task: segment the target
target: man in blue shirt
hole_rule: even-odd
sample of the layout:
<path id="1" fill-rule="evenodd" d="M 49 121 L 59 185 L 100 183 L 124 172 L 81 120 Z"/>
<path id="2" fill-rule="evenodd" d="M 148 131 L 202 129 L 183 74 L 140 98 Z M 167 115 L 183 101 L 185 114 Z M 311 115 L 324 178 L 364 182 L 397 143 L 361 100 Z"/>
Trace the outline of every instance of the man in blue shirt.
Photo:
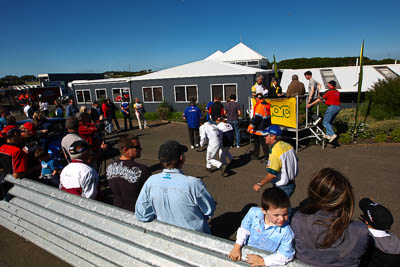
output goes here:
<path id="1" fill-rule="evenodd" d="M 202 117 L 201 111 L 196 105 L 196 100 L 191 98 L 190 103 L 190 104 L 184 111 L 183 117 L 186 121 L 188 125 L 189 139 L 190 139 L 191 149 L 194 149 L 195 147 L 199 147 L 200 140 L 199 131 L 200 123 L 201 115 Z"/>
<path id="2" fill-rule="evenodd" d="M 131 131 L 133 128 L 130 115 L 129 102 L 129 98 L 124 98 L 121 104 L 121 112 L 123 116 L 124 120 L 124 124 L 125 130 L 126 132 L 128 130 L 127 125 L 127 119 L 129 122 L 129 124 Z"/>
<path id="3" fill-rule="evenodd" d="M 184 152 L 188 150 L 186 146 L 180 144 L 176 141 L 168 141 L 160 146 L 159 153 L 159 159 L 164 168 L 163 172 L 151 176 L 145 183 L 140 193 L 136 203 L 135 214 L 138 220 L 143 221 L 151 221 L 155 219 L 167 223 L 205 233 L 211 233 L 208 223 L 208 219 L 212 216 L 216 208 L 214 199 L 207 190 L 201 179 L 184 175 L 181 170 L 185 160 Z"/>

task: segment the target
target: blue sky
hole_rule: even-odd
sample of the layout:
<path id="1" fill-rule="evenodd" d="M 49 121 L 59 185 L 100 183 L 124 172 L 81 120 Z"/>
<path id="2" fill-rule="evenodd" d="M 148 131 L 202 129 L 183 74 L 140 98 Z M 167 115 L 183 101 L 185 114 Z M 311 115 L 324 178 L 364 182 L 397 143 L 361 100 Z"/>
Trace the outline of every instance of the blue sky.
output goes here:
<path id="1" fill-rule="evenodd" d="M 394 0 L 371 1 L 373 0 L 301 1 L 251 1 L 159 0 L 134 1 L 70 0 L 45 1 L 21 0 L 1 0 L 0 4 L 1 10 L 0 37 L 0 77 L 9 74 L 20 75 L 29 74 L 67 72 L 103 72 L 109 70 L 128 70 L 129 63 L 131 70 L 151 69 L 157 70 L 202 59 L 218 49 L 225 51 L 238 43 L 241 35 L 244 43 L 271 60 L 274 53 L 278 60 L 301 57 L 339 57 L 359 55 L 361 41 L 365 39 L 365 55 L 371 58 L 378 59 L 390 57 L 400 59 L 400 21 L 399 17 L 400 1 Z"/>

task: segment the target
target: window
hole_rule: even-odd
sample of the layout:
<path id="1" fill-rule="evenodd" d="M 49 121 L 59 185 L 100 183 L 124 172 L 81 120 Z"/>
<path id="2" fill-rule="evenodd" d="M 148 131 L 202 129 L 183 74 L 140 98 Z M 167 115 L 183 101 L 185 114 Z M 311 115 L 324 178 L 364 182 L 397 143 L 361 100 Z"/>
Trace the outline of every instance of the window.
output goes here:
<path id="1" fill-rule="evenodd" d="M 80 104 L 92 103 L 90 91 L 90 89 L 83 89 L 81 90 L 77 90 L 75 91 L 76 95 L 77 103 Z"/>
<path id="2" fill-rule="evenodd" d="M 215 97 L 220 97 L 222 101 L 227 101 L 225 100 L 229 99 L 230 95 L 236 95 L 237 98 L 237 84 L 212 84 L 211 87 L 211 100 Z"/>
<path id="3" fill-rule="evenodd" d="M 389 68 L 385 66 L 380 66 L 378 67 L 374 67 L 381 75 L 385 77 L 385 79 L 393 79 L 399 77 L 399 75 L 398 75 Z"/>
<path id="4" fill-rule="evenodd" d="M 113 102 L 122 102 L 123 99 L 126 98 L 130 101 L 130 89 L 128 88 L 113 88 L 112 90 Z"/>
<path id="5" fill-rule="evenodd" d="M 246 66 L 246 62 L 236 62 L 236 64 Z"/>
<path id="6" fill-rule="evenodd" d="M 258 66 L 259 64 L 259 62 L 257 61 L 248 61 L 247 64 L 249 66 Z"/>
<path id="7" fill-rule="evenodd" d="M 96 99 L 96 100 L 105 99 L 107 98 L 107 93 L 106 89 L 95 89 Z"/>
<path id="8" fill-rule="evenodd" d="M 159 86 L 155 86 L 151 87 L 144 87 L 142 88 L 143 94 L 143 98 L 144 102 L 162 102 L 163 100 L 163 87 Z"/>
<path id="9" fill-rule="evenodd" d="M 328 82 L 332 80 L 334 80 L 336 83 L 336 87 L 337 89 L 341 89 L 340 83 L 338 81 L 332 69 L 321 69 L 320 71 L 323 81 L 325 88 L 328 88 Z"/>
<path id="10" fill-rule="evenodd" d="M 180 85 L 174 87 L 175 91 L 175 102 L 189 102 L 192 98 L 196 100 L 197 102 L 198 96 L 197 85 Z"/>

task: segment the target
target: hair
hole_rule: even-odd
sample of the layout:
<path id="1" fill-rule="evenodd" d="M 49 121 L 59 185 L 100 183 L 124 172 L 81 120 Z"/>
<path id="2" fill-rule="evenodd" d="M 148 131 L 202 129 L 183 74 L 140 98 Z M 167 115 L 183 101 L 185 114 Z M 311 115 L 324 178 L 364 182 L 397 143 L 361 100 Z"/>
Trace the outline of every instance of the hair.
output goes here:
<path id="1" fill-rule="evenodd" d="M 264 76 L 260 74 L 259 73 L 256 77 L 256 80 L 261 79 L 259 78 L 264 79 Z"/>
<path id="2" fill-rule="evenodd" d="M 196 103 L 196 99 L 195 98 L 191 98 L 190 100 L 190 104 L 195 105 Z"/>
<path id="3" fill-rule="evenodd" d="M 318 220 L 313 223 L 328 226 L 325 237 L 321 244 L 317 244 L 322 248 L 328 248 L 336 242 L 350 224 L 354 209 L 354 196 L 351 184 L 345 176 L 339 172 L 331 168 L 324 168 L 314 175 L 308 187 L 308 198 L 305 204 L 299 207 L 301 211 L 306 214 L 313 214 L 320 210 L 332 213 L 334 216 L 327 220 Z"/>
<path id="4" fill-rule="evenodd" d="M 87 111 L 87 107 L 85 106 L 81 106 L 79 112 L 82 113 L 86 113 Z"/>
<path id="5" fill-rule="evenodd" d="M 312 72 L 311 71 L 307 71 L 303 74 L 306 75 L 312 76 Z"/>
<path id="6" fill-rule="evenodd" d="M 66 120 L 66 129 L 78 129 L 79 125 L 79 123 L 77 119 L 78 118 L 72 117 L 68 117 Z"/>
<path id="7" fill-rule="evenodd" d="M 266 211 L 270 209 L 271 208 L 289 208 L 290 206 L 290 202 L 288 197 L 285 192 L 281 189 L 277 187 L 273 187 L 271 188 L 265 189 L 261 197 L 261 207 Z"/>
<path id="8" fill-rule="evenodd" d="M 294 74 L 293 76 L 292 74 L 292 80 L 298 80 L 298 75 Z"/>
<path id="9" fill-rule="evenodd" d="M 231 96 L 230 94 L 230 98 L 229 96 L 230 100 L 236 100 L 236 95 L 232 94 Z"/>
<path id="10" fill-rule="evenodd" d="M 49 155 L 48 152 L 41 147 L 37 148 L 34 154 L 35 158 L 40 159 L 44 157 L 45 156 Z"/>
<path id="11" fill-rule="evenodd" d="M 10 114 L 9 115 L 5 115 L 7 116 L 5 117 L 7 125 L 16 125 L 17 119 L 16 121 L 16 117 Z"/>
<path id="12" fill-rule="evenodd" d="M 178 168 L 182 161 L 179 159 L 174 159 L 176 160 L 172 160 L 167 162 L 161 162 L 162 166 L 167 169 L 171 169 Z"/>
<path id="13" fill-rule="evenodd" d="M 207 118 L 208 117 L 205 116 L 201 117 L 200 122 L 200 124 L 203 124 L 207 122 Z"/>
<path id="14" fill-rule="evenodd" d="M 118 147 L 121 153 L 123 153 L 124 148 L 129 147 L 131 144 L 131 140 L 139 140 L 139 137 L 137 135 L 133 134 L 125 134 L 121 136 L 118 142 Z"/>

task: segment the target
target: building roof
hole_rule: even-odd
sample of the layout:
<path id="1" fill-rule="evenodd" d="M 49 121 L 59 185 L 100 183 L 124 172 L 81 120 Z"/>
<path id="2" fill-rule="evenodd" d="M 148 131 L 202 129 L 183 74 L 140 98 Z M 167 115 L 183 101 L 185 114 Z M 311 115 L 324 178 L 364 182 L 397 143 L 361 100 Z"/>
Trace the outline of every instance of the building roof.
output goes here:
<path id="1" fill-rule="evenodd" d="M 163 70 L 148 74 L 140 76 L 121 78 L 115 79 L 87 80 L 73 81 L 72 84 L 86 84 L 97 83 L 120 82 L 134 81 L 147 80 L 168 79 L 181 78 L 204 77 L 225 76 L 250 74 L 250 75 L 263 72 L 269 72 L 272 70 L 266 70 L 243 66 L 212 60 L 202 60 L 198 61 Z"/>
<path id="2" fill-rule="evenodd" d="M 301 69 L 294 69 L 296 70 L 288 69 L 282 70 L 283 73 L 281 81 L 281 85 L 283 92 L 286 92 L 287 88 L 292 80 L 291 78 L 293 74 L 298 75 L 299 81 L 305 83 L 306 91 L 309 82 L 305 79 L 304 74 L 308 70 L 312 72 L 314 79 L 322 85 L 321 91 L 327 90 L 323 81 L 321 73 L 321 70 L 325 70 L 328 69 L 332 70 L 335 76 L 341 87 L 340 92 L 358 92 L 358 79 L 360 67 L 358 66 L 346 66 L 344 67 L 319 68 Z M 363 81 L 361 90 L 364 92 L 368 91 L 374 83 L 375 83 L 380 79 L 386 79 L 380 72 L 376 70 L 376 67 L 387 67 L 400 77 L 400 64 L 389 64 L 387 65 L 369 65 L 363 66 Z"/>
<path id="3" fill-rule="evenodd" d="M 218 50 L 216 51 L 212 54 L 205 58 L 204 60 L 217 60 L 222 56 L 223 56 L 224 53 L 222 51 Z"/>
<path id="4" fill-rule="evenodd" d="M 215 55 L 219 50 L 208 57 L 206 60 L 210 58 L 211 57 L 215 60 L 227 62 L 243 61 L 247 61 L 256 60 L 266 59 L 265 57 L 247 46 L 241 42 L 240 43 L 230 49 L 224 53 Z"/>

